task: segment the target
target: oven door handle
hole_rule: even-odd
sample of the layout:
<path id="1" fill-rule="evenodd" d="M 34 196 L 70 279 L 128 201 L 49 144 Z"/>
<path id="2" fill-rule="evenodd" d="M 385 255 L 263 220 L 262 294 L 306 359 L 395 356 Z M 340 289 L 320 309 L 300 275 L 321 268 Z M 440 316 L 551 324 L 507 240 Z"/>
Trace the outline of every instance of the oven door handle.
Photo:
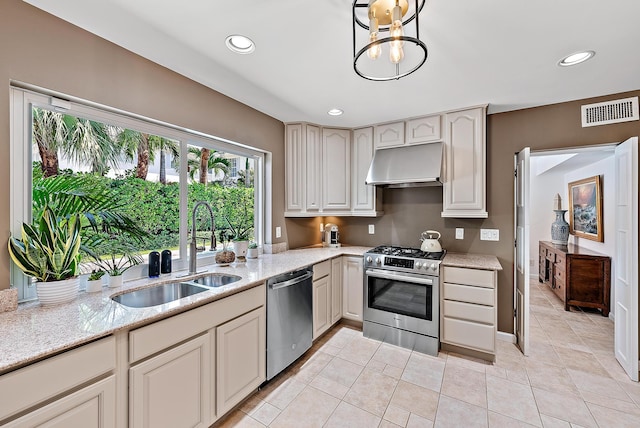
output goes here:
<path id="1" fill-rule="evenodd" d="M 416 276 L 411 276 L 399 274 L 390 273 L 390 272 L 373 269 L 370 269 L 365 272 L 367 276 L 377 278 L 410 282 L 425 285 L 433 285 L 433 280 Z"/>

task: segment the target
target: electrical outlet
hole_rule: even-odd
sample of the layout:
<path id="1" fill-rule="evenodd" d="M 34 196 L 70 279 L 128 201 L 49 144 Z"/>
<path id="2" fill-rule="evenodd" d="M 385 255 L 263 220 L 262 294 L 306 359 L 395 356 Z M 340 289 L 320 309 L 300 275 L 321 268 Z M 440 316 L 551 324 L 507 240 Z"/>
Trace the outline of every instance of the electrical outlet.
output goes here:
<path id="1" fill-rule="evenodd" d="M 459 240 L 465 239 L 464 238 L 464 228 L 456 228 L 455 233 L 455 238 Z"/>
<path id="2" fill-rule="evenodd" d="M 481 229 L 480 234 L 480 238 L 481 240 L 494 241 L 499 241 L 499 230 L 497 229 Z"/>
<path id="3" fill-rule="evenodd" d="M 375 234 L 375 225 L 371 224 L 369 225 L 368 226 L 368 233 L 371 234 Z"/>
<path id="4" fill-rule="evenodd" d="M 281 227 L 276 227 L 275 230 L 275 236 L 276 238 L 280 238 L 281 236 Z"/>

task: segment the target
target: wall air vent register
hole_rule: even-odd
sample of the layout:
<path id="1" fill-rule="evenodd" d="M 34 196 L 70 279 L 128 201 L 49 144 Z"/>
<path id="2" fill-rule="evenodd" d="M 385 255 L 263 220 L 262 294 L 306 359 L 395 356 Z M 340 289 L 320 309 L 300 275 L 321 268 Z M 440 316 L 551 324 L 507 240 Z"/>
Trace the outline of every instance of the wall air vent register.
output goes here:
<path id="1" fill-rule="evenodd" d="M 628 98 L 604 102 L 585 105 L 581 106 L 582 127 L 596 126 L 623 122 L 639 120 L 638 101 L 638 97 Z"/>

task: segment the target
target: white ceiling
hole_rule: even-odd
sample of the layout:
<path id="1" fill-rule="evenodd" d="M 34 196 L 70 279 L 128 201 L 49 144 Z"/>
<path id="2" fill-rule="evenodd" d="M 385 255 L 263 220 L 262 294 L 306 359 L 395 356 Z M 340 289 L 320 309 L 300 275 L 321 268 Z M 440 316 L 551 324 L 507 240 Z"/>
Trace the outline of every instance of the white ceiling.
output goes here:
<path id="1" fill-rule="evenodd" d="M 491 113 L 640 89 L 640 56 L 637 51 L 640 40 L 640 0 L 428 0 L 420 16 L 421 38 L 430 50 L 427 62 L 415 73 L 398 81 L 372 82 L 357 76 L 353 70 L 351 0 L 187 0 L 24 0 L 29 3 L 282 121 L 307 121 L 325 125 L 353 127 L 488 103 Z M 257 50 L 251 55 L 236 55 L 226 48 L 224 41 L 229 34 L 243 34 L 255 40 Z M 572 67 L 560 67 L 555 64 L 563 57 L 580 50 L 593 50 L 597 53 L 591 61 Z M 325 113 L 334 106 L 343 109 L 344 115 L 332 118 Z"/>

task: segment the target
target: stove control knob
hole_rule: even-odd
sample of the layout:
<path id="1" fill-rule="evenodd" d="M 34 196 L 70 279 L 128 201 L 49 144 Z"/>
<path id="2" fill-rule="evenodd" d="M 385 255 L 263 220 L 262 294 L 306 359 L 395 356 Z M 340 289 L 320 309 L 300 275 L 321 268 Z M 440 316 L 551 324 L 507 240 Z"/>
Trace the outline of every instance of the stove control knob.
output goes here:
<path id="1" fill-rule="evenodd" d="M 373 260 L 371 256 L 369 256 L 366 258 L 366 262 L 370 264 L 370 262 L 371 264 Z"/>
<path id="2" fill-rule="evenodd" d="M 433 271 L 436 271 L 437 269 L 437 265 L 434 263 L 430 265 L 430 269 Z"/>
<path id="3" fill-rule="evenodd" d="M 415 268 L 418 269 L 420 269 L 422 266 L 421 262 L 416 262 L 415 264 Z M 426 268 L 426 263 L 425 266 Z"/>
<path id="4" fill-rule="evenodd" d="M 376 262 L 377 265 L 381 265 L 382 261 L 381 258 L 376 258 L 375 262 Z"/>

